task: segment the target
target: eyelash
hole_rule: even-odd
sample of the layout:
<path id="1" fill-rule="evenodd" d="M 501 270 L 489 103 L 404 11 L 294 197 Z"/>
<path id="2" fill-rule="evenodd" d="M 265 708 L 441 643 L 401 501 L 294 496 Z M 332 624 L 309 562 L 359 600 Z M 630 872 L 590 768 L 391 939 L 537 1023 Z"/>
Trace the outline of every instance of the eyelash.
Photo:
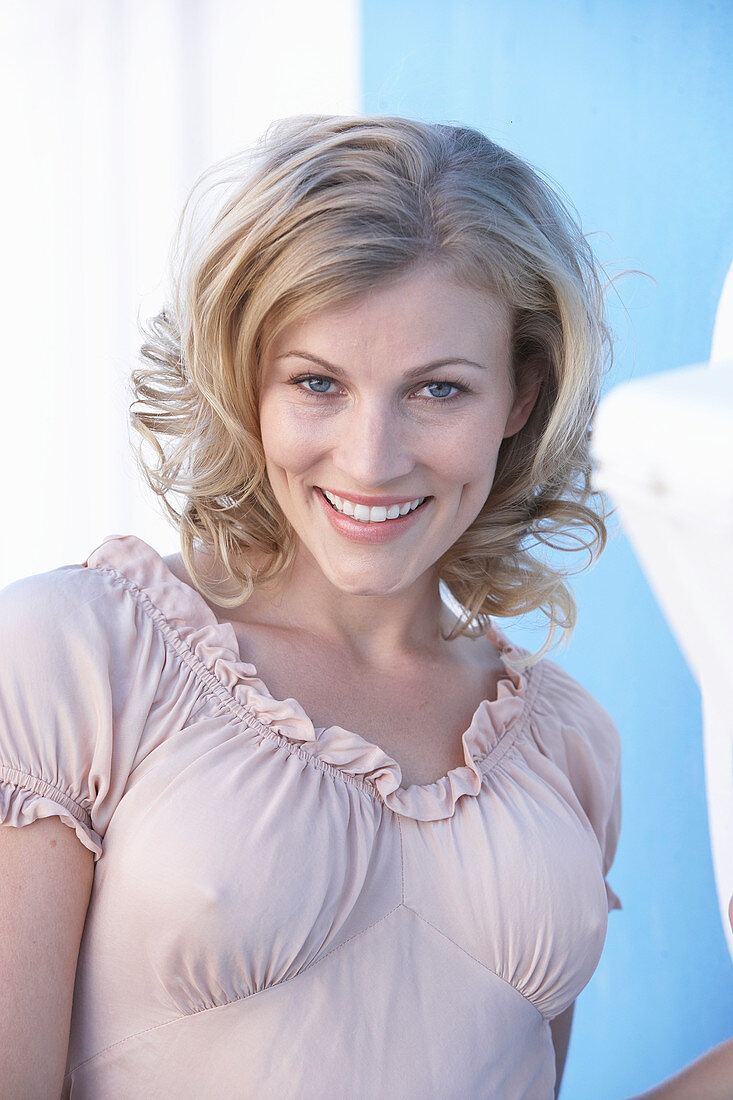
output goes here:
<path id="1" fill-rule="evenodd" d="M 430 386 L 448 386 L 458 391 L 448 397 L 437 398 L 433 397 L 423 398 L 433 404 L 447 404 L 471 391 L 467 382 L 460 380 L 450 381 L 436 378 L 428 380 L 418 389 L 424 389 Z M 322 393 L 306 389 L 302 383 L 314 381 L 326 382 L 339 385 L 335 380 L 327 376 L 311 374 L 291 375 L 288 380 L 292 384 L 298 386 L 309 396 L 317 398 L 322 397 L 329 398 L 334 396 L 330 393 Z"/>

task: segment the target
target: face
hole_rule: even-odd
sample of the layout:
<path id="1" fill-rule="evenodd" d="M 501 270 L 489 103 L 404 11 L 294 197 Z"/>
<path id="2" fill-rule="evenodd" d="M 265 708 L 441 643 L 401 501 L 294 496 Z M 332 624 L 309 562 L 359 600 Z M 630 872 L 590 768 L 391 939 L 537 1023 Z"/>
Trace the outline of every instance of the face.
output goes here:
<path id="1" fill-rule="evenodd" d="M 475 519 L 491 490 L 501 441 L 524 426 L 537 392 L 514 395 L 510 373 L 511 310 L 497 298 L 466 288 L 438 269 L 427 267 L 374 290 L 348 307 L 335 308 L 289 326 L 278 335 L 263 365 L 260 422 L 268 475 L 276 498 L 299 538 L 299 551 L 316 571 L 344 593 L 385 595 L 400 592 L 433 573 L 435 564 Z"/>

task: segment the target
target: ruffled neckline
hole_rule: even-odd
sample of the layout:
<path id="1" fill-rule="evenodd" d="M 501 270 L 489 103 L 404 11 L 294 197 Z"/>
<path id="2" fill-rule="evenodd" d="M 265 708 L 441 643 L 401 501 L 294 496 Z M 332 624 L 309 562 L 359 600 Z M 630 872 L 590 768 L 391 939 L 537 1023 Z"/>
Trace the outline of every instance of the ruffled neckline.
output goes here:
<path id="1" fill-rule="evenodd" d="M 493 624 L 487 634 L 498 650 L 506 674 L 498 680 L 496 700 L 484 699 L 478 706 L 462 739 L 465 764 L 454 768 L 432 783 L 403 786 L 401 766 L 377 745 L 338 725 L 316 728 L 297 699 L 275 699 L 251 663 L 242 660 L 235 630 L 230 622 L 220 622 L 198 591 L 174 575 L 156 550 L 134 535 L 107 537 L 88 558 L 84 566 L 114 570 L 146 596 L 195 657 L 239 706 L 254 716 L 256 720 L 295 744 L 316 761 L 371 785 L 388 808 L 399 815 L 421 821 L 433 821 L 452 817 L 459 799 L 478 796 L 484 776 L 515 739 L 527 713 L 527 674 L 512 668 L 507 661 L 522 653 Z"/>

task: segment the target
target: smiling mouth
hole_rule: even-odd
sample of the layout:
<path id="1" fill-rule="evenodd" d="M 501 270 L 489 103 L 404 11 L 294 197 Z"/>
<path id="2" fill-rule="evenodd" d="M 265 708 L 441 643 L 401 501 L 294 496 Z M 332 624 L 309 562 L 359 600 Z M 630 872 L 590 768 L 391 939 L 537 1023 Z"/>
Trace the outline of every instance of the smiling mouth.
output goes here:
<path id="1" fill-rule="evenodd" d="M 369 507 L 361 504 L 355 504 L 328 491 L 318 488 L 333 510 L 340 514 L 347 516 L 366 525 L 393 521 L 401 518 L 417 510 L 430 498 L 426 497 L 415 498 L 402 504 L 395 504 L 388 506 Z"/>

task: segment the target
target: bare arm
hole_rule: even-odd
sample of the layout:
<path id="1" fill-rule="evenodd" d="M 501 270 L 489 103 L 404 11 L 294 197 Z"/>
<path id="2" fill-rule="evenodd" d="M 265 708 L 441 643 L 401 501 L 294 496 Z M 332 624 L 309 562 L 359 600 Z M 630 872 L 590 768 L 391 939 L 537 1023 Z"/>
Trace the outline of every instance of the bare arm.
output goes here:
<path id="1" fill-rule="evenodd" d="M 693 1097 L 697 1100 L 729 1100 L 733 1095 L 733 1038 L 717 1046 L 674 1076 L 651 1090 L 638 1097 L 637 1100 L 689 1100 Z"/>
<path id="2" fill-rule="evenodd" d="M 0 1100 L 34 1100 L 60 1097 L 67 1055 L 72 1000 L 78 952 L 93 879 L 93 855 L 56 816 L 19 828 L 0 825 L 0 1035 Z"/>
<path id="3" fill-rule="evenodd" d="M 565 1011 L 551 1021 L 550 1025 L 555 1052 L 556 1070 L 555 1097 L 558 1097 L 568 1049 L 575 1003 L 573 1002 Z"/>

